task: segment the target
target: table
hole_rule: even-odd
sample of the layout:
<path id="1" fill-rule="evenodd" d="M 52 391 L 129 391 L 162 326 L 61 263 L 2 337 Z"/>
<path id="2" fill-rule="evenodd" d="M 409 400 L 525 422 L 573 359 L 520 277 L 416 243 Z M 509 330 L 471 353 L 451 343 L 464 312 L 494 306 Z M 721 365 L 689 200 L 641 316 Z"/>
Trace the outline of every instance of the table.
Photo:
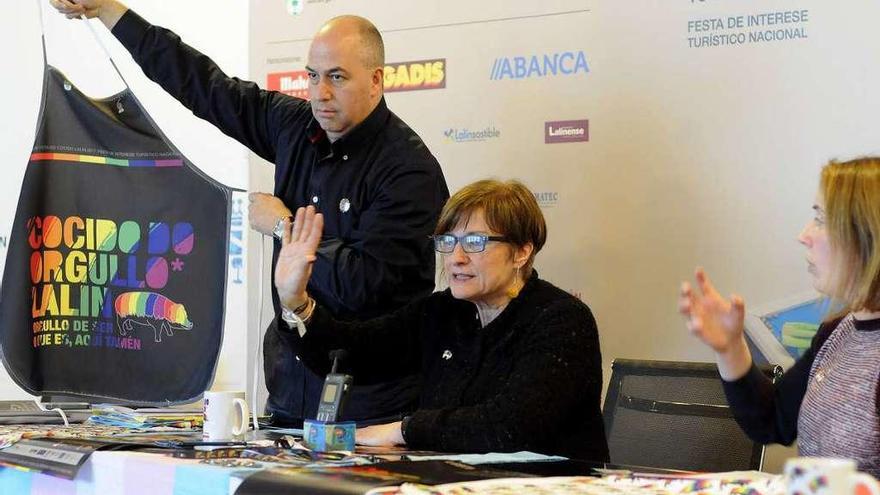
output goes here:
<path id="1" fill-rule="evenodd" d="M 0 494 L 93 495 L 115 494 L 186 495 L 297 493 L 316 494 L 363 493 L 371 487 L 387 484 L 384 480 L 392 480 L 395 485 L 408 481 L 420 480 L 429 485 L 491 478 L 596 475 L 594 469 L 621 468 L 617 465 L 574 460 L 560 460 L 537 462 L 534 455 L 512 456 L 505 454 L 504 459 L 513 462 L 473 465 L 445 460 L 429 460 L 386 462 L 350 468 L 327 467 L 312 469 L 292 469 L 276 463 L 260 462 L 244 459 L 205 461 L 137 451 L 95 451 L 85 462 L 73 480 L 12 468 L 0 468 Z M 455 458 L 475 464 L 488 459 L 476 459 L 472 456 L 459 456 Z M 634 470 L 678 474 L 683 473 L 634 467 Z M 498 455 L 489 454 L 490 460 L 497 460 Z M 218 467 L 217 462 L 230 465 Z"/>
<path id="2" fill-rule="evenodd" d="M 19 495 L 29 494 L 50 495 L 108 495 L 113 494 L 154 495 L 204 495 L 233 494 L 244 479 L 260 469 L 228 468 L 205 464 L 197 460 L 173 458 L 155 454 L 127 451 L 97 451 L 92 454 L 82 467 L 73 481 L 53 476 L 11 468 L 0 468 L 0 494 Z"/>

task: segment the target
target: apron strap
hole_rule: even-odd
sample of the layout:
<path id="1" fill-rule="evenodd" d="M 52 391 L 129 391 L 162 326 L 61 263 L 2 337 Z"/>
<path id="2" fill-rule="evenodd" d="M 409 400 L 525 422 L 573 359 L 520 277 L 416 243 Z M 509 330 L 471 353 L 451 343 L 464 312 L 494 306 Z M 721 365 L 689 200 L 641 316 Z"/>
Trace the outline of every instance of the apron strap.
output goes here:
<path id="1" fill-rule="evenodd" d="M 41 0 L 35 0 L 37 5 L 40 21 L 40 31 L 41 39 L 42 51 L 44 66 L 48 65 L 47 58 L 47 53 L 45 37 L 45 33 L 43 13 L 43 9 Z"/>
<path id="2" fill-rule="evenodd" d="M 95 29 L 92 22 L 83 16 L 78 19 L 83 21 L 90 31 L 98 44 L 104 52 L 111 65 L 127 89 L 131 89 L 129 85 L 113 59 L 109 50 Z M 46 0 L 35 0 L 37 4 L 40 16 L 40 24 L 42 48 L 44 65 L 48 65 L 47 50 L 47 46 L 45 38 L 45 25 L 42 2 Z"/>

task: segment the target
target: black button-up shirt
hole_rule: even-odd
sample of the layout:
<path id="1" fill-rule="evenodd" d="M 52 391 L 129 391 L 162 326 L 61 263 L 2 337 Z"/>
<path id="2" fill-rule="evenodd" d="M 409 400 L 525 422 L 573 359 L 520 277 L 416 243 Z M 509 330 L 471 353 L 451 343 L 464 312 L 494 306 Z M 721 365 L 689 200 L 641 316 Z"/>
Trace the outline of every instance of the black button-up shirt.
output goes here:
<path id="1" fill-rule="evenodd" d="M 382 314 L 401 306 L 416 296 L 430 294 L 434 285 L 434 252 L 428 237 L 433 231 L 439 212 L 448 196 L 444 178 L 436 161 L 419 137 L 400 119 L 387 108 L 383 98 L 367 119 L 332 144 L 312 116 L 308 104 L 302 100 L 292 100 L 307 109 L 308 120 L 303 119 L 306 139 L 276 151 L 275 194 L 293 209 L 299 206 L 314 205 L 325 217 L 324 233 L 309 288 L 314 297 L 338 316 L 361 319 Z"/>
<path id="2" fill-rule="evenodd" d="M 432 231 L 449 193 L 440 166 L 416 133 L 388 109 L 383 99 L 364 121 L 332 144 L 313 118 L 308 101 L 260 89 L 255 83 L 227 77 L 212 60 L 183 43 L 176 34 L 147 22 L 129 10 L 112 30 L 147 75 L 188 108 L 275 165 L 275 193 L 291 210 L 311 204 L 325 215 L 324 234 L 309 285 L 310 294 L 340 318 L 361 319 L 389 312 L 416 298 L 432 293 L 434 285 L 434 254 L 428 236 Z M 284 423 L 314 416 L 322 381 L 307 370 L 289 348 L 280 343 L 273 327 L 266 332 L 266 379 L 270 397 L 266 408 Z M 407 408 L 415 397 L 416 382 L 412 379 L 363 388 L 354 387 L 345 418 L 380 417 Z M 277 315 L 279 308 L 277 294 L 273 288 L 273 302 Z M 276 242 L 272 271 L 279 247 Z"/>

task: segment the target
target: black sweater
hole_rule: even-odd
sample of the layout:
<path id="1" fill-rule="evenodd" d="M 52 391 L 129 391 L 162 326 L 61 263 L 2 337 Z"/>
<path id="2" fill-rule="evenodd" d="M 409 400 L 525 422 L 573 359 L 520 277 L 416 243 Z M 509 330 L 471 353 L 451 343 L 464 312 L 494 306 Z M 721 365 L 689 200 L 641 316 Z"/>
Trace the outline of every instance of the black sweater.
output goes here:
<path id="1" fill-rule="evenodd" d="M 595 321 L 588 307 L 569 294 L 533 275 L 521 292 L 492 322 L 482 329 L 475 304 L 453 298 L 449 290 L 432 294 L 387 316 L 364 322 L 335 322 L 324 308 L 317 307 L 302 338 L 281 321 L 284 338 L 312 369 L 321 375 L 329 372 L 328 351 L 339 348 L 349 349 L 348 369 L 357 383 L 369 383 L 416 371 L 422 378 L 419 409 L 412 415 L 404 434 L 409 447 L 450 452 L 508 452 L 524 450 L 607 462 L 608 451 L 600 409 L 602 374 L 598 335 Z"/>

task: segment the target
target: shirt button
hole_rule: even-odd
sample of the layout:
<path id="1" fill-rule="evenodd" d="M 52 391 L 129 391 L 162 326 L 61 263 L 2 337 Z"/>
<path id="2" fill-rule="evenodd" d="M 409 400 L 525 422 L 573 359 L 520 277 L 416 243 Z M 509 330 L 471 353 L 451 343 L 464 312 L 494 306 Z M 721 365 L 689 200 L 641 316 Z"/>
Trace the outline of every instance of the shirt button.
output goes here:
<path id="1" fill-rule="evenodd" d="M 312 202 L 316 204 L 318 203 L 319 199 L 320 198 L 316 195 L 312 197 Z"/>
<path id="2" fill-rule="evenodd" d="M 343 155 L 343 157 L 342 157 L 344 161 L 347 161 L 348 159 L 348 155 L 346 154 L 347 155 Z"/>

